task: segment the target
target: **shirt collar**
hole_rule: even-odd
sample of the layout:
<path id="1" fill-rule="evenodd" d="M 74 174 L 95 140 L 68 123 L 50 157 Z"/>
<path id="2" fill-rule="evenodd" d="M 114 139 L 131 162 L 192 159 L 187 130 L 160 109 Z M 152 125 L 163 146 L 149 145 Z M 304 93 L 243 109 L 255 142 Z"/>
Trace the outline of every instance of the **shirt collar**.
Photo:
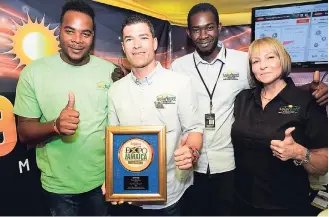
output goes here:
<path id="1" fill-rule="evenodd" d="M 140 86 L 143 85 L 151 85 L 152 83 L 153 78 L 154 78 L 157 73 L 162 67 L 161 63 L 157 61 L 156 64 L 156 68 L 147 76 L 143 79 L 141 80 L 134 76 L 133 72 L 129 73 L 131 74 L 131 77 L 134 83 Z"/>
<path id="2" fill-rule="evenodd" d="M 293 90 L 295 87 L 295 85 L 291 77 L 286 77 L 284 80 L 287 84 L 280 92 L 275 98 L 279 97 L 288 103 L 291 103 L 296 100 L 295 97 Z M 249 97 L 251 97 L 253 96 L 256 102 L 260 103 L 261 106 L 261 102 L 260 95 L 261 97 L 262 86 L 258 85 L 256 85 L 256 88 L 252 91 L 251 92 Z"/>
<path id="3" fill-rule="evenodd" d="M 289 103 L 291 103 L 295 101 L 296 99 L 295 100 L 295 95 L 293 89 L 295 89 L 295 85 L 293 81 L 290 77 L 288 77 L 284 79 L 287 84 L 285 88 L 278 94 L 282 99 Z"/>
<path id="4" fill-rule="evenodd" d="M 223 44 L 220 46 L 218 47 L 221 47 L 220 51 L 214 60 L 210 63 L 209 63 L 201 58 L 198 52 L 195 50 L 193 54 L 195 59 L 196 64 L 199 65 L 200 63 L 205 64 L 211 65 L 215 63 L 217 61 L 222 61 L 220 62 L 225 63 L 226 61 L 226 49 Z"/>

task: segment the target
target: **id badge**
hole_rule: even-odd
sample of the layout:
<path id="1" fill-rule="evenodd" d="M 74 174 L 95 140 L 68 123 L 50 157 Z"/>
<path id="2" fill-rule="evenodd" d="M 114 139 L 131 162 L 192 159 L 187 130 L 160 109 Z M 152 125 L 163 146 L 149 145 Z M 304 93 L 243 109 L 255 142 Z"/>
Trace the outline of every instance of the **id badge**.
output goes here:
<path id="1" fill-rule="evenodd" d="M 205 129 L 207 129 L 214 130 L 215 128 L 215 114 L 213 113 L 207 113 L 209 114 L 205 114 Z"/>

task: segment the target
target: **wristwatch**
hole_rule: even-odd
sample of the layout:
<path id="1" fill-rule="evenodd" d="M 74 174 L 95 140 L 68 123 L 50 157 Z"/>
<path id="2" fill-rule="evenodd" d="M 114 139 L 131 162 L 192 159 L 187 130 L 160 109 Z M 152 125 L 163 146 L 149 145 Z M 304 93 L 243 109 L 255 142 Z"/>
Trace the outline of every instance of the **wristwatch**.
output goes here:
<path id="1" fill-rule="evenodd" d="M 296 159 L 293 161 L 296 166 L 301 166 L 299 165 L 307 164 L 309 162 L 311 153 L 309 150 L 309 149 L 306 148 L 306 152 L 305 157 L 301 160 L 296 160 Z"/>

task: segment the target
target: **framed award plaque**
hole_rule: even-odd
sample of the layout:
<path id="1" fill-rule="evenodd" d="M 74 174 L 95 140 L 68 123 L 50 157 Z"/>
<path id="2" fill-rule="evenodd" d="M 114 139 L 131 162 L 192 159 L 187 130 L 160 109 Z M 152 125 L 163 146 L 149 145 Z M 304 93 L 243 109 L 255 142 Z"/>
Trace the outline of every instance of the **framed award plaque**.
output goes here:
<path id="1" fill-rule="evenodd" d="M 108 126 L 106 129 L 106 179 L 105 183 L 106 189 L 106 201 L 166 201 L 167 197 L 166 166 L 166 133 L 165 126 Z"/>

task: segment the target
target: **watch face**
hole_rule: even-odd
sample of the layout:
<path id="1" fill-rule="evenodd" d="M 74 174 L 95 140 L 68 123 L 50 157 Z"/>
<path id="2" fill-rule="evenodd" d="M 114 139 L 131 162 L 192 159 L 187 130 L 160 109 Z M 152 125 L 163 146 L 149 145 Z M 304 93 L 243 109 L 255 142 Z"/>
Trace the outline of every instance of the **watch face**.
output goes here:
<path id="1" fill-rule="evenodd" d="M 138 138 L 133 138 L 123 143 L 119 149 L 118 154 L 119 160 L 123 167 L 129 171 L 134 172 L 140 172 L 148 168 L 151 163 L 153 159 L 153 149 L 151 145 L 146 141 L 142 139 Z"/>

